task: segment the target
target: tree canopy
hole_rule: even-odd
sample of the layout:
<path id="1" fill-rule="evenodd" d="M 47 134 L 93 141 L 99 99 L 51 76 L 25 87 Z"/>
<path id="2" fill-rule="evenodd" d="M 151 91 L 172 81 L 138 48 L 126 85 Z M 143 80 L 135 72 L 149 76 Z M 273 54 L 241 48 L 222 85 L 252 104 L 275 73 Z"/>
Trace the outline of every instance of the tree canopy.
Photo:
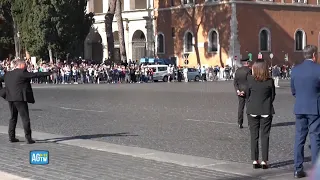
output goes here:
<path id="1" fill-rule="evenodd" d="M 13 28 L 13 22 L 11 14 L 11 7 L 10 2 L 9 0 L 3 1 L 5 0 L 1 0 L 0 3 L 0 58 L 2 59 L 6 57 L 8 57 L 9 54 L 14 54 L 14 47 Z"/>
<path id="2" fill-rule="evenodd" d="M 94 21 L 92 13 L 87 14 L 86 10 L 87 0 L 11 0 L 11 11 L 13 16 L 13 20 L 16 22 L 23 46 L 32 56 L 44 57 L 48 57 L 48 49 L 50 49 L 60 58 L 64 58 L 68 53 L 70 57 L 77 57 L 82 55 L 85 39 Z"/>

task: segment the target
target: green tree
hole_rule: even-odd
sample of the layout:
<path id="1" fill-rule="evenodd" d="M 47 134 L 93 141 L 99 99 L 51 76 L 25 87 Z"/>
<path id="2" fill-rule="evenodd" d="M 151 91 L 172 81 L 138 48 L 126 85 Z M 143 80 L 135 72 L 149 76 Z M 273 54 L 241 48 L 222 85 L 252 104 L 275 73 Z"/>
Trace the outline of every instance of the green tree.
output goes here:
<path id="1" fill-rule="evenodd" d="M 3 59 L 9 56 L 9 54 L 13 54 L 14 52 L 14 48 L 13 29 L 13 20 L 11 14 L 11 6 L 10 1 L 6 0 L 0 0 L 0 45 L 0 58 Z"/>
<path id="2" fill-rule="evenodd" d="M 87 14 L 86 11 L 87 0 L 14 0 L 12 1 L 12 12 L 20 33 L 23 45 L 28 52 L 33 56 L 44 57 L 48 57 L 48 52 L 54 51 L 61 59 L 68 54 L 72 57 L 82 55 L 83 49 L 84 41 L 94 21 L 92 13 Z"/>
<path id="3" fill-rule="evenodd" d="M 46 44 L 45 35 L 46 25 L 44 22 L 44 17 L 46 8 L 36 0 L 31 0 L 27 1 L 23 0 L 14 0 L 10 2 L 12 3 L 12 8 L 11 8 L 14 21 L 16 22 L 17 26 L 21 39 L 22 44 L 27 51 L 32 55 L 40 57 L 44 55 L 46 51 L 44 51 Z"/>
<path id="4" fill-rule="evenodd" d="M 55 12 L 52 21 L 52 26 L 55 26 L 57 36 L 53 38 L 57 41 L 56 48 L 60 49 L 59 54 L 65 57 L 67 53 L 71 56 L 68 57 L 75 57 L 82 56 L 84 46 L 84 42 L 89 32 L 91 27 L 94 22 L 93 13 L 87 14 L 86 9 L 87 4 L 87 0 L 51 0 Z"/>

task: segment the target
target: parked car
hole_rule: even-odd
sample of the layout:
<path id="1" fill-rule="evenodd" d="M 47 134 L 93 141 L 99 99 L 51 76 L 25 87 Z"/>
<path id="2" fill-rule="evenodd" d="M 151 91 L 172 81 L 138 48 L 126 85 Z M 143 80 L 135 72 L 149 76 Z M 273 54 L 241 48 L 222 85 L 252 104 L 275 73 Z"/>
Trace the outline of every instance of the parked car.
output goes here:
<path id="1" fill-rule="evenodd" d="M 201 76 L 199 70 L 195 68 L 188 68 L 188 74 L 187 74 L 189 82 L 190 81 L 197 81 L 195 82 L 199 81 Z"/>
<path id="2" fill-rule="evenodd" d="M 170 75 L 169 74 L 167 70 L 168 69 L 168 65 L 149 65 L 145 67 L 152 68 L 153 70 L 153 79 L 155 82 L 160 81 L 167 82 L 169 78 Z"/>

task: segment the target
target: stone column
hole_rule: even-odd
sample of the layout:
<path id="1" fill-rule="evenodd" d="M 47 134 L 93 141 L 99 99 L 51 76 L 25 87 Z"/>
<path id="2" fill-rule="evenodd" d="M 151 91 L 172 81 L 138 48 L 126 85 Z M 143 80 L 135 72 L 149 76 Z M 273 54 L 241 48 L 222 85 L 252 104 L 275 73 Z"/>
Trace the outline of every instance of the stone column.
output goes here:
<path id="1" fill-rule="evenodd" d="M 94 12 L 94 0 L 88 0 L 87 3 L 86 11 L 89 13 L 90 12 Z"/>
<path id="2" fill-rule="evenodd" d="M 147 37 L 146 52 L 147 52 L 146 56 L 149 57 L 154 57 L 154 44 L 153 27 L 153 22 L 152 24 L 153 19 L 148 16 L 144 16 L 146 17 L 142 17 L 146 20 L 146 25 L 145 27 L 147 31 Z"/>
<path id="3" fill-rule="evenodd" d="M 153 9 L 154 5 L 154 1 L 152 0 L 146 0 L 147 8 L 148 9 Z"/>
<path id="4" fill-rule="evenodd" d="M 123 1 L 124 11 L 128 11 L 136 9 L 135 8 L 135 0 L 125 0 Z"/>
<path id="5" fill-rule="evenodd" d="M 127 57 L 127 61 L 133 57 L 130 55 L 131 51 L 130 46 L 131 43 L 129 29 L 129 19 L 125 18 L 124 20 L 123 18 L 125 25 L 124 24 L 125 35 L 126 51 Z"/>
<path id="6" fill-rule="evenodd" d="M 233 66 L 234 67 L 235 67 L 240 64 L 239 63 L 240 59 L 242 58 L 240 52 L 240 44 L 238 38 L 238 24 L 236 10 L 236 3 L 234 2 L 232 2 L 231 7 L 232 12 L 231 15 L 230 26 L 231 32 L 230 32 L 229 51 L 229 63 L 226 63 Z M 237 56 L 237 60 L 234 59 L 235 56 Z"/>
<path id="7" fill-rule="evenodd" d="M 108 11 L 109 6 L 108 8 L 109 5 L 109 0 L 103 0 L 102 3 L 103 9 L 103 13 L 107 13 Z"/>

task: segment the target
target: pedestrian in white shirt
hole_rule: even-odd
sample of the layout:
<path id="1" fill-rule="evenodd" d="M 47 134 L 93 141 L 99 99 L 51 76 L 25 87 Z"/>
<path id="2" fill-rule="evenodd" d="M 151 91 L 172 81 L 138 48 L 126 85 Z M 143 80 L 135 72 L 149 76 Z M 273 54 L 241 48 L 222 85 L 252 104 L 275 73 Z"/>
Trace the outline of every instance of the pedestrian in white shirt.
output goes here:
<path id="1" fill-rule="evenodd" d="M 187 77 L 188 73 L 188 68 L 186 67 L 184 67 L 183 72 L 185 82 L 188 82 L 188 75 Z"/>

